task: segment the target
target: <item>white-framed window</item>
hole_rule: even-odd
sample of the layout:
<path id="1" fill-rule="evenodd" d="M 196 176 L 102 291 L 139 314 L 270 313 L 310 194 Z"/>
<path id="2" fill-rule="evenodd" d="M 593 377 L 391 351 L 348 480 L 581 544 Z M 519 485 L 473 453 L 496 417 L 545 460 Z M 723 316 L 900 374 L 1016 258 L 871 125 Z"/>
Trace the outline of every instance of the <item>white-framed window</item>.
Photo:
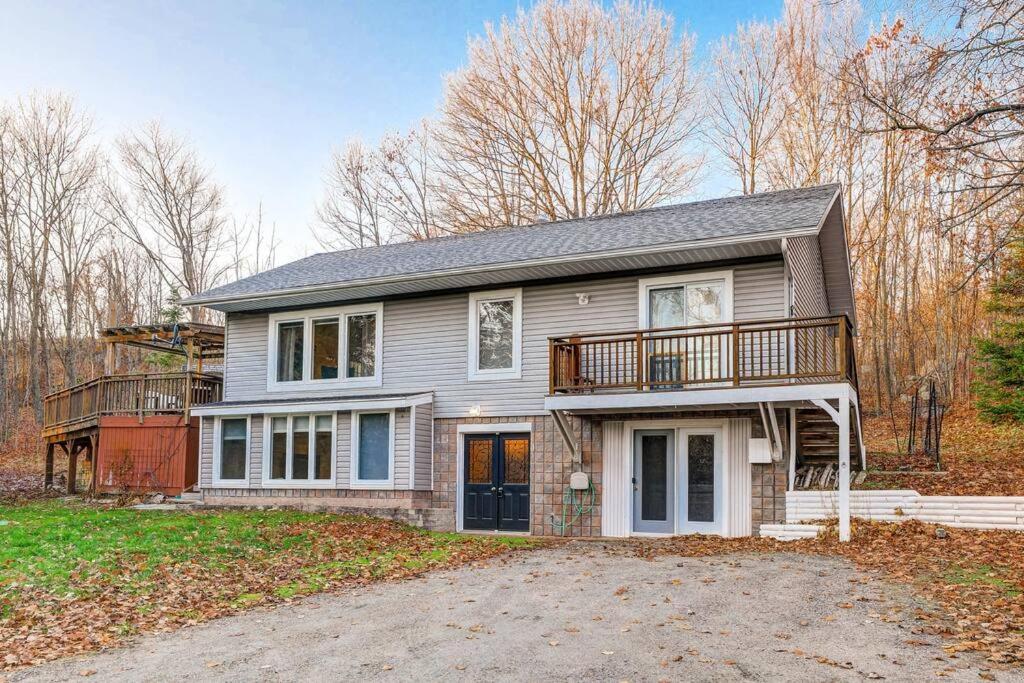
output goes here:
<path id="1" fill-rule="evenodd" d="M 313 414 L 266 415 L 264 425 L 263 484 L 267 486 L 288 487 L 331 487 L 335 486 L 336 413 Z"/>
<path id="2" fill-rule="evenodd" d="M 352 439 L 351 450 L 350 485 L 354 488 L 392 488 L 394 484 L 395 426 L 395 410 L 386 411 L 353 411 L 351 415 L 351 433 Z"/>
<path id="3" fill-rule="evenodd" d="M 300 388 L 338 386 L 380 386 L 383 333 L 383 306 L 379 303 L 366 305 L 277 313 L 269 315 L 267 387 L 271 391 L 285 391 Z"/>
<path id="4" fill-rule="evenodd" d="M 639 325 L 643 328 L 661 328 L 731 322 L 733 314 L 733 271 L 727 271 L 689 273 L 639 280 Z"/>
<path id="5" fill-rule="evenodd" d="M 250 418 L 246 416 L 230 417 L 215 417 L 213 439 L 213 487 L 242 488 L 248 487 Z"/>
<path id="6" fill-rule="evenodd" d="M 472 381 L 506 379 L 517 379 L 521 377 L 522 335 L 522 289 L 508 289 L 494 291 L 474 292 L 469 295 L 469 332 L 468 377 Z"/>

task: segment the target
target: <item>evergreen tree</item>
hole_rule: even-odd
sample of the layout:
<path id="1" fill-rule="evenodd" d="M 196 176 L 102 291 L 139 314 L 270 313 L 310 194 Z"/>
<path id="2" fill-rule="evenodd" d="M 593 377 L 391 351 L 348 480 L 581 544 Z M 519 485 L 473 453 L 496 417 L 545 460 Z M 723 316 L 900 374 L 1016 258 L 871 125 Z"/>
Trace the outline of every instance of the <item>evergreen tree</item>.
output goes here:
<path id="1" fill-rule="evenodd" d="M 985 418 L 995 421 L 1009 420 L 1024 423 L 1024 245 L 1019 244 L 1012 247 L 1003 272 L 993 286 L 987 309 L 997 315 L 992 334 L 988 339 L 977 339 L 978 379 L 974 386 L 977 406 Z"/>

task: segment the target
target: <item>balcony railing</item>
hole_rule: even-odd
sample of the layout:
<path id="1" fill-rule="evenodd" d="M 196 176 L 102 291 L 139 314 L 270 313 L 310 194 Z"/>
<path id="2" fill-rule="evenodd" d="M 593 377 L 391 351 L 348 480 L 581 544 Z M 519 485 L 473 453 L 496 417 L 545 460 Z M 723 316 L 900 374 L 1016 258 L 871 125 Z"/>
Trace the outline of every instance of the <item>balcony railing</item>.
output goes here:
<path id="1" fill-rule="evenodd" d="M 220 401 L 223 378 L 217 375 L 194 372 L 178 372 L 174 373 L 109 375 L 98 377 L 78 385 L 55 392 L 45 397 L 43 408 L 43 436 L 70 431 L 88 425 L 102 415 L 137 415 L 141 418 L 148 415 L 186 413 L 191 406 Z"/>
<path id="2" fill-rule="evenodd" d="M 611 332 L 578 334 L 549 338 L 549 393 L 584 393 L 607 390 L 633 391 L 678 390 L 697 388 L 761 386 L 787 383 L 848 381 L 856 386 L 856 363 L 850 321 L 843 316 L 823 318 L 797 318 Z"/>

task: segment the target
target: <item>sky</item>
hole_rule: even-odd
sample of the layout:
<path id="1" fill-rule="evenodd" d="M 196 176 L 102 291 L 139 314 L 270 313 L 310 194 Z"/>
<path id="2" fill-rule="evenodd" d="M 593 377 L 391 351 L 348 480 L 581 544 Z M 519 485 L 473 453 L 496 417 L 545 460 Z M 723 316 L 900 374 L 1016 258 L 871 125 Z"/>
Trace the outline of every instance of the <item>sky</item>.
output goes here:
<path id="1" fill-rule="evenodd" d="M 442 94 L 443 76 L 464 64 L 467 38 L 529 3 L 497 0 L 302 2 L 150 1 L 142 0 L 73 2 L 3 0 L 4 43 L 0 51 L 0 101 L 9 101 L 33 91 L 61 91 L 72 95 L 80 107 L 91 116 L 100 141 L 108 141 L 153 119 L 190 142 L 227 194 L 229 208 L 237 217 L 253 216 L 261 202 L 265 225 L 276 225 L 278 264 L 319 251 L 311 230 L 331 151 L 353 137 L 372 143 L 385 133 L 405 130 L 435 113 Z M 698 52 L 734 29 L 737 23 L 778 16 L 782 0 L 676 0 L 657 3 L 675 16 L 677 25 L 697 34 Z M 731 188 L 713 179 L 703 187 L 721 193 Z"/>

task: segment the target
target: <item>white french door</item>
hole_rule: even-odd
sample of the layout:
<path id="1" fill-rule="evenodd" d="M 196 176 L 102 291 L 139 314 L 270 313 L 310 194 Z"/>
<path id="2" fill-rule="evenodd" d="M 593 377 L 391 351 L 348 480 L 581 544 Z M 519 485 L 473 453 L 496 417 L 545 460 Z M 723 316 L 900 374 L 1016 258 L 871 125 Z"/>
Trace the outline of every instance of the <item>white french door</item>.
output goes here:
<path id="1" fill-rule="evenodd" d="M 695 533 L 718 534 L 724 531 L 724 516 L 723 495 L 724 487 L 722 441 L 722 429 L 696 429 L 684 428 L 678 430 L 677 439 L 679 454 L 678 480 L 677 484 L 679 507 L 677 516 L 679 533 Z"/>

